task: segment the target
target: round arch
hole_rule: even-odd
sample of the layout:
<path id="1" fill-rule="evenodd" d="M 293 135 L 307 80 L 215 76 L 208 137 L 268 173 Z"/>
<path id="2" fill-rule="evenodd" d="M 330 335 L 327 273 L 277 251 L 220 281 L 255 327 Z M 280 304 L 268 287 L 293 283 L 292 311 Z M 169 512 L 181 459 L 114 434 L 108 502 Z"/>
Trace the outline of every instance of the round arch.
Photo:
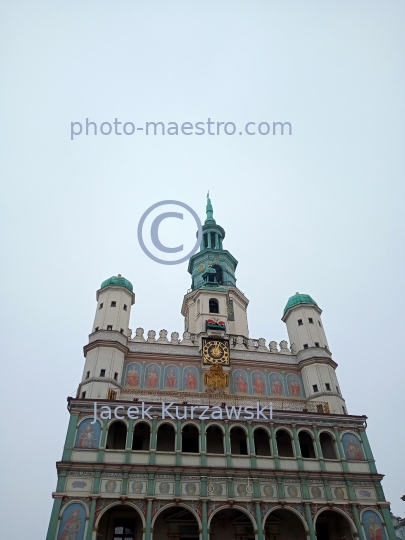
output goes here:
<path id="1" fill-rule="evenodd" d="M 245 433 L 246 437 L 248 437 L 248 431 L 246 427 L 243 424 L 239 423 L 234 423 L 229 426 L 229 431 L 230 431 L 235 428 L 239 428 L 242 429 Z"/>
<path id="2" fill-rule="evenodd" d="M 117 422 L 121 422 L 124 423 L 128 431 L 129 423 L 126 417 L 122 419 L 116 418 L 115 417 L 110 420 L 108 420 L 106 427 L 107 431 L 110 429 L 111 425 L 112 425 Z"/>
<path id="3" fill-rule="evenodd" d="M 224 436 L 225 436 L 225 432 L 224 427 L 220 424 L 215 422 L 215 420 L 213 421 L 208 423 L 205 427 L 205 433 L 211 427 L 218 427 L 221 431 Z"/>
<path id="4" fill-rule="evenodd" d="M 253 515 L 250 514 L 247 509 L 240 506 L 236 504 L 231 505 L 233 506 L 228 505 L 224 506 L 226 505 L 220 507 L 213 511 L 211 515 L 208 519 L 207 524 L 208 529 L 210 529 L 211 523 L 212 520 L 215 515 L 224 510 L 229 510 L 227 509 L 234 510 L 238 510 L 245 514 L 251 520 L 254 530 L 257 532 L 258 528 L 256 520 Z M 255 533 L 255 537 L 257 538 L 257 533 Z"/>
<path id="5" fill-rule="evenodd" d="M 283 506 L 279 505 L 270 509 L 265 515 L 262 522 L 262 527 L 264 528 L 268 517 L 270 514 L 277 510 L 286 510 L 290 511 L 296 515 L 300 520 L 304 528 L 306 534 L 308 535 L 309 533 L 309 528 L 306 519 L 294 508 L 290 506 L 286 505 Z"/>
<path id="6" fill-rule="evenodd" d="M 184 427 L 189 426 L 189 425 L 193 426 L 197 428 L 199 434 L 201 434 L 201 431 L 200 426 L 196 421 L 192 420 L 187 420 L 181 425 L 181 429 L 183 432 Z"/>
<path id="7" fill-rule="evenodd" d="M 87 505 L 80 500 L 70 500 L 63 506 L 61 506 L 58 516 L 60 518 L 62 517 L 63 513 L 68 507 L 69 506 L 73 504 L 78 504 L 82 505 L 85 509 L 86 515 L 86 519 L 90 518 L 89 517 L 89 509 Z"/>
<path id="8" fill-rule="evenodd" d="M 161 426 L 166 424 L 172 426 L 175 432 L 176 435 L 177 433 L 177 427 L 176 423 L 168 419 L 161 419 L 161 420 L 157 422 L 157 432 Z"/>
<path id="9" fill-rule="evenodd" d="M 95 521 L 94 526 L 98 528 L 100 521 L 104 514 L 113 508 L 117 506 L 126 506 L 130 507 L 137 512 L 137 513 L 141 519 L 143 528 L 147 527 L 146 526 L 145 518 L 144 518 L 143 514 L 140 510 L 135 504 L 130 501 L 125 501 L 125 503 L 124 504 L 121 500 L 117 500 L 106 506 L 100 513 Z"/>
<path id="10" fill-rule="evenodd" d="M 321 508 L 315 515 L 313 518 L 314 529 L 316 529 L 316 524 L 317 520 L 320 515 L 321 514 L 326 511 L 335 512 L 339 514 L 345 518 L 349 524 L 351 529 L 351 532 L 357 534 L 358 532 L 354 522 L 348 514 L 336 506 L 332 507 L 334 508 L 325 507 Z"/>
<path id="11" fill-rule="evenodd" d="M 201 531 L 202 530 L 202 523 L 195 509 L 183 503 L 176 504 L 176 503 L 171 502 L 159 509 L 159 510 L 155 515 L 152 520 L 151 522 L 151 526 L 152 532 L 155 525 L 155 523 L 158 517 L 166 510 L 171 507 L 175 507 L 178 508 L 180 507 L 190 512 L 195 518 L 197 522 L 199 530 Z M 153 531 L 152 533 L 152 540 L 153 538 Z M 201 532 L 199 534 L 201 539 Z"/>
<path id="12" fill-rule="evenodd" d="M 268 435 L 270 439 L 271 437 L 271 432 L 268 427 L 263 424 L 259 424 L 253 427 L 252 425 L 252 431 L 253 435 L 254 433 L 257 429 L 263 429 Z"/>
<path id="13" fill-rule="evenodd" d="M 143 423 L 148 425 L 151 431 L 152 429 L 152 422 L 151 422 L 146 419 L 141 419 L 136 420 L 133 425 L 134 429 L 135 429 L 138 424 Z"/>
<path id="14" fill-rule="evenodd" d="M 287 432 L 290 436 L 293 441 L 293 434 L 291 430 L 287 427 L 280 426 L 275 429 L 275 434 L 277 437 L 277 432 L 281 430 Z"/>

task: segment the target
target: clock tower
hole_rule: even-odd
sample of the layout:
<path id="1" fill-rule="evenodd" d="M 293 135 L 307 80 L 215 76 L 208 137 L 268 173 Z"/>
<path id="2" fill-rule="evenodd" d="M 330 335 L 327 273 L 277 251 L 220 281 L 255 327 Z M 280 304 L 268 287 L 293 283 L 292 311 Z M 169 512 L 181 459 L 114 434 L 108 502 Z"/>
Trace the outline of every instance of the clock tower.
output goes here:
<path id="1" fill-rule="evenodd" d="M 225 230 L 217 224 L 213 216 L 213 207 L 208 193 L 206 207 L 206 217 L 203 227 L 203 236 L 199 252 L 189 259 L 188 271 L 192 277 L 191 288 L 183 299 L 182 314 L 185 319 L 185 331 L 196 335 L 199 340 L 200 347 L 203 348 L 203 337 L 215 338 L 224 340 L 226 335 L 230 334 L 240 336 L 246 339 L 249 337 L 247 317 L 246 311 L 249 301 L 237 287 L 235 273 L 238 263 L 229 251 L 223 248 L 223 243 L 225 236 Z"/>

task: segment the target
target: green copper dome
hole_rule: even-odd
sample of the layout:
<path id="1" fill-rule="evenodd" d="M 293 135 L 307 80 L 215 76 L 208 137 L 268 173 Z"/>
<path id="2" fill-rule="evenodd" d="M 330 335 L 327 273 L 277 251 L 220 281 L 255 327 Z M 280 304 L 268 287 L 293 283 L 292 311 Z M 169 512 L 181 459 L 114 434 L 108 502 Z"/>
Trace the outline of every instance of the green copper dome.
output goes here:
<path id="1" fill-rule="evenodd" d="M 287 310 L 298 305 L 303 304 L 308 304 L 317 306 L 317 304 L 312 298 L 312 297 L 306 294 L 301 294 L 297 292 L 295 295 L 290 297 L 284 309 L 284 315 L 287 311 Z"/>
<path id="2" fill-rule="evenodd" d="M 119 274 L 118 276 L 113 276 L 103 281 L 100 288 L 102 289 L 108 286 L 118 286 L 127 288 L 129 291 L 133 292 L 133 286 L 131 282 Z"/>

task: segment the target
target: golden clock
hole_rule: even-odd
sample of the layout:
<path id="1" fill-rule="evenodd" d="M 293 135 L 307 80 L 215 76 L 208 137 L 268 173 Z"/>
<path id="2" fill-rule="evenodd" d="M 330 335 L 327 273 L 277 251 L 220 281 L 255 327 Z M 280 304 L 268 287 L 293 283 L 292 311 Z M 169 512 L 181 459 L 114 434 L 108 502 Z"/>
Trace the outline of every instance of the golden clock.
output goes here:
<path id="1" fill-rule="evenodd" d="M 218 364 L 229 365 L 229 342 L 222 340 L 206 340 L 203 345 L 203 364 Z"/>

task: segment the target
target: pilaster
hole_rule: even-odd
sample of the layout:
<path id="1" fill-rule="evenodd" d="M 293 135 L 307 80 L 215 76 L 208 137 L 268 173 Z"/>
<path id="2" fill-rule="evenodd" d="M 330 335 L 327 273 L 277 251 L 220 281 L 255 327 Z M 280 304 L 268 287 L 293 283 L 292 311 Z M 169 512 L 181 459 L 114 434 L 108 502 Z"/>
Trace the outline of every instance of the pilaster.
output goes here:
<path id="1" fill-rule="evenodd" d="M 79 414 L 75 413 L 71 413 L 68 426 L 65 442 L 62 458 L 62 461 L 71 461 L 72 452 L 74 447 L 76 431 L 77 426 L 79 418 Z"/>

